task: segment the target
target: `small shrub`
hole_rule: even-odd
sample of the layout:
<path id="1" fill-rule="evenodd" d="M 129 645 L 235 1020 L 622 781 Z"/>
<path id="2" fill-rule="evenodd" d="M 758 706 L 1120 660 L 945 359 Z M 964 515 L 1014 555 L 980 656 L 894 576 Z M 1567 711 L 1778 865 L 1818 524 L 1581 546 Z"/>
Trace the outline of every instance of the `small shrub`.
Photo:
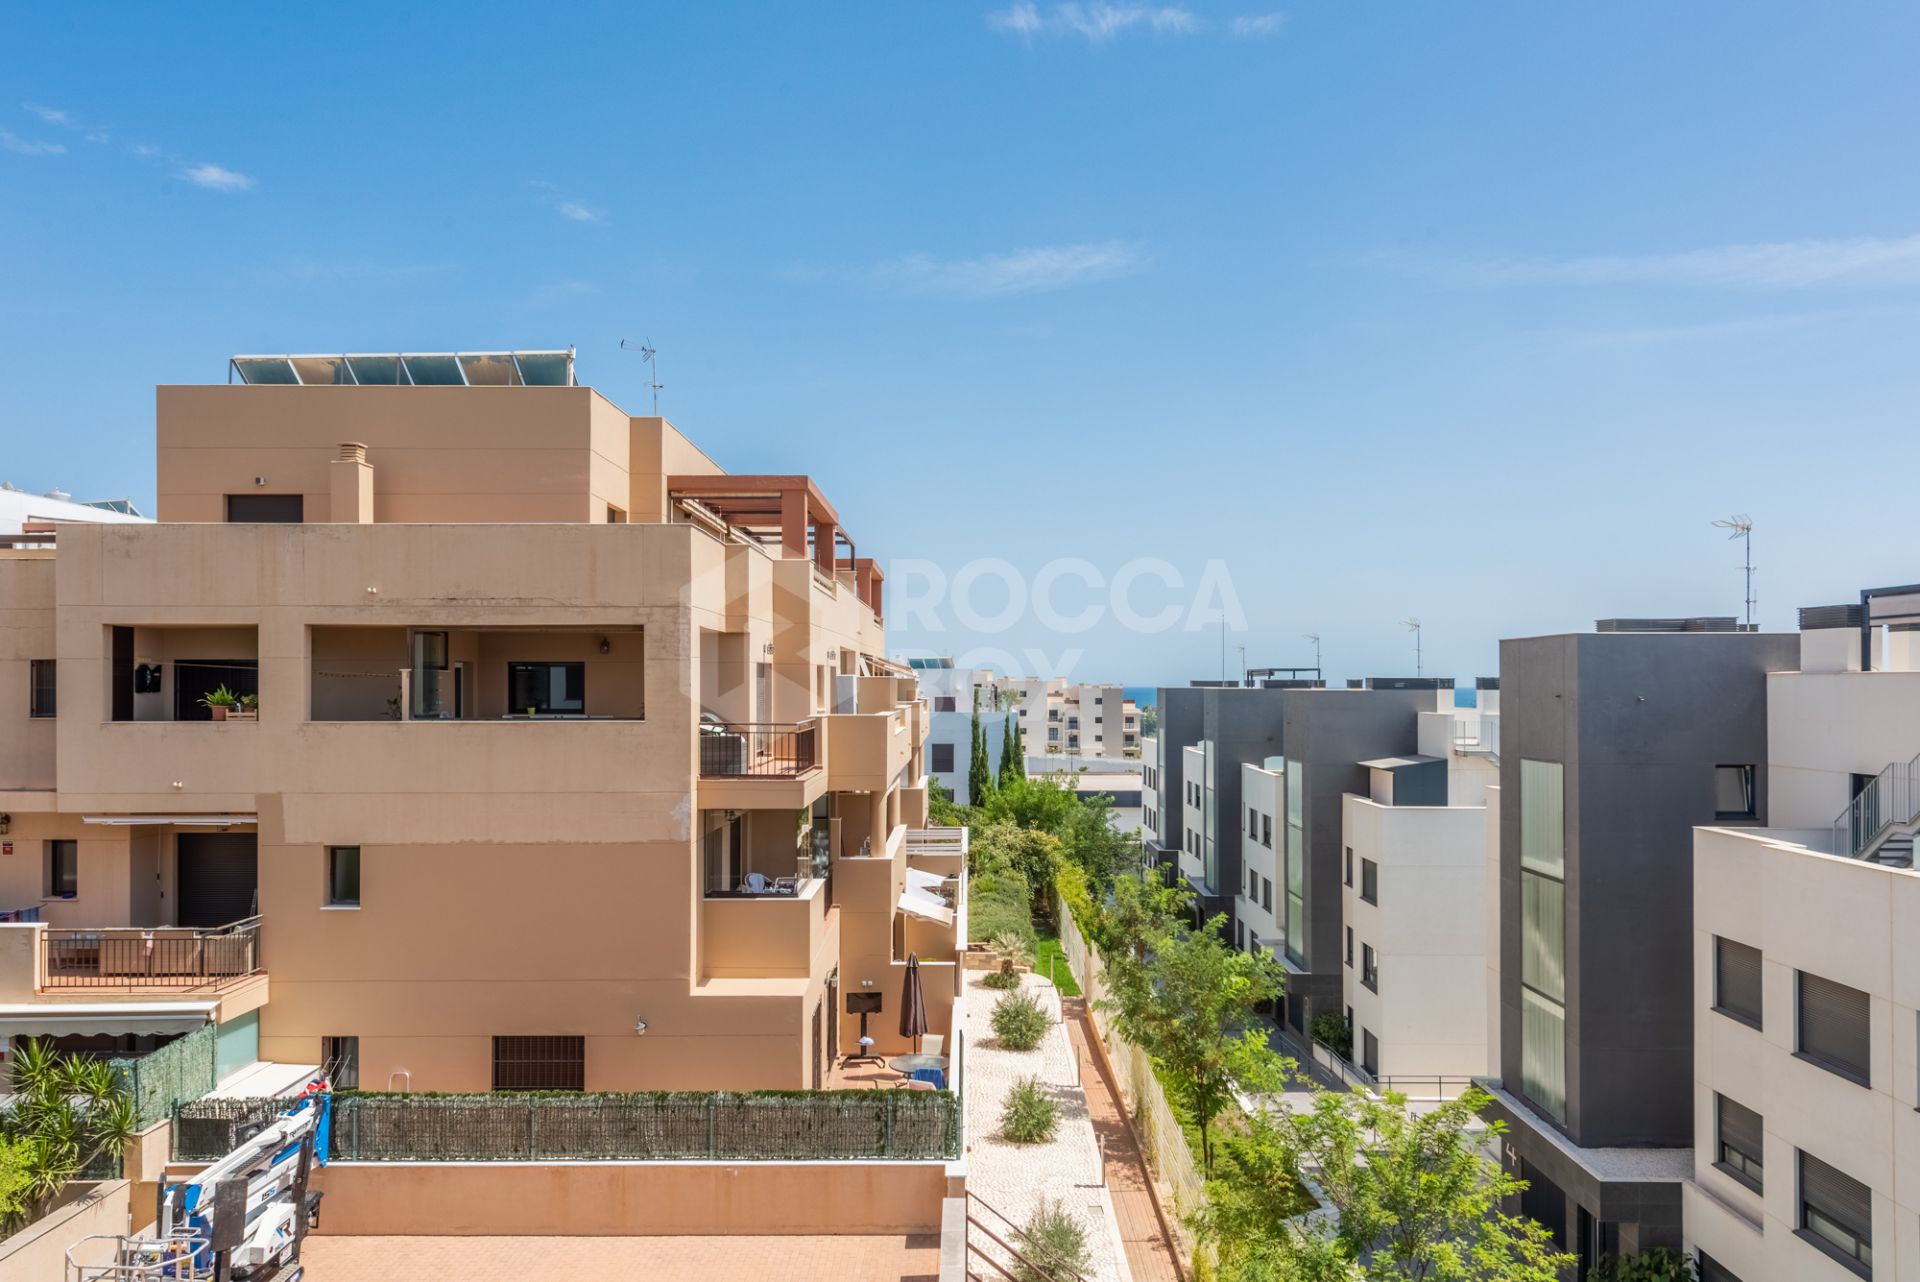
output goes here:
<path id="1" fill-rule="evenodd" d="M 1018 989 L 1021 985 L 1021 979 L 1018 972 L 994 970 L 984 973 L 981 982 L 986 988 L 1002 991 Z"/>
<path id="2" fill-rule="evenodd" d="M 1654 1247 L 1630 1257 L 1605 1257 L 1589 1274 L 1590 1282 L 1693 1282 L 1697 1275 L 1692 1260 L 1680 1252 L 1665 1247 Z"/>
<path id="3" fill-rule="evenodd" d="M 989 948 L 1001 957 L 1017 966 L 1030 966 L 1035 958 L 1034 941 L 1030 934 L 1026 936 L 1013 932 L 1002 932 L 991 937 L 988 943 Z"/>
<path id="4" fill-rule="evenodd" d="M 1091 1263 L 1087 1232 L 1061 1202 L 1044 1198 L 1024 1226 L 1014 1231 L 1014 1246 L 1032 1263 L 1032 1267 L 1016 1263 L 1014 1273 L 1019 1282 L 1053 1282 L 1056 1278 L 1085 1274 Z"/>
<path id="5" fill-rule="evenodd" d="M 1343 1014 L 1335 1011 L 1326 1011 L 1316 1016 L 1311 1023 L 1310 1030 L 1314 1039 L 1325 1045 L 1343 1058 L 1351 1059 L 1353 1041 L 1352 1028 Z"/>
<path id="6" fill-rule="evenodd" d="M 1027 992 L 1012 992 L 1001 998 L 996 1004 L 991 1014 L 991 1026 L 1000 1045 L 1006 1049 L 1024 1051 L 1035 1049 L 1044 1038 L 1051 1021 L 1035 997 Z"/>
<path id="7" fill-rule="evenodd" d="M 1001 1125 L 1002 1136 L 1012 1142 L 1022 1144 L 1044 1143 L 1053 1139 L 1059 1120 L 1059 1111 L 1056 1103 L 1036 1077 L 1029 1076 L 1016 1082 L 1004 1101 Z"/>

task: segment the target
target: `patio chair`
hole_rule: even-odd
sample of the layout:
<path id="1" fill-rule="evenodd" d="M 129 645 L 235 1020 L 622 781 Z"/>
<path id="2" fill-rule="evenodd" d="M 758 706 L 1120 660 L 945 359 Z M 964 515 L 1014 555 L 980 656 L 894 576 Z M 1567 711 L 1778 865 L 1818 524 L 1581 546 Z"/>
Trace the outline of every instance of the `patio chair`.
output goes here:
<path id="1" fill-rule="evenodd" d="M 940 1089 L 930 1082 L 917 1077 L 902 1080 L 894 1084 L 895 1089 L 921 1091 L 927 1091 Z"/>
<path id="2" fill-rule="evenodd" d="M 764 874 L 757 872 L 750 872 L 746 876 L 741 887 L 749 894 L 764 894 L 770 892 L 771 884 Z"/>
<path id="3" fill-rule="evenodd" d="M 909 1079 L 909 1083 L 923 1084 L 926 1088 L 940 1090 L 946 1087 L 945 1071 L 938 1068 L 922 1068 L 914 1070 Z"/>
<path id="4" fill-rule="evenodd" d="M 930 1055 L 940 1055 L 944 1053 L 944 1035 L 936 1034 L 927 1034 L 922 1036 L 920 1049 L 922 1053 Z"/>

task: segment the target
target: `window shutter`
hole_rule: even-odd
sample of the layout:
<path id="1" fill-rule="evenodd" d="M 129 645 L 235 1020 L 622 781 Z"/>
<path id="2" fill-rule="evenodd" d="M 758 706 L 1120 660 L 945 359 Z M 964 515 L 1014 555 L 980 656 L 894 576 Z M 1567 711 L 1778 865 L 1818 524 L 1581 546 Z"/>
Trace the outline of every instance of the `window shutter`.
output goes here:
<path id="1" fill-rule="evenodd" d="M 1716 1006 L 1759 1027 L 1762 1021 L 1762 955 L 1759 950 L 1732 940 L 1716 936 Z"/>
<path id="2" fill-rule="evenodd" d="M 1844 1227 L 1864 1243 L 1871 1242 L 1871 1191 L 1868 1186 L 1803 1151 L 1800 1155 L 1802 1200 L 1808 1206 Z"/>
<path id="3" fill-rule="evenodd" d="M 1827 1066 L 1865 1082 L 1870 1078 L 1870 1003 L 1867 993 L 1802 971 L 1798 975 L 1799 999 L 1799 1050 Z"/>

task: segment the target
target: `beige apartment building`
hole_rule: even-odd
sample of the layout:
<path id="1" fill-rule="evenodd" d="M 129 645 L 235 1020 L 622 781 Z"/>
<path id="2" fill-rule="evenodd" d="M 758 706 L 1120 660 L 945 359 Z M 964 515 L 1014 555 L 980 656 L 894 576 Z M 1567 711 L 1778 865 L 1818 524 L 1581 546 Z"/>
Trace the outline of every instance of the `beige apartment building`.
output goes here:
<path id="1" fill-rule="evenodd" d="M 1091 759 L 1138 760 L 1141 754 L 1140 711 L 1120 685 L 1069 682 L 1063 678 L 1022 678 L 997 676 L 989 669 L 980 669 L 975 676 L 983 709 L 991 710 L 1000 702 L 1016 708 L 1030 761 L 1052 755 Z"/>
<path id="2" fill-rule="evenodd" d="M 875 1051 L 913 1049 L 896 1029 L 906 959 L 919 956 L 932 1033 L 949 1033 L 965 914 L 963 836 L 925 830 L 927 709 L 906 669 L 886 660 L 881 575 L 808 476 L 729 474 L 663 418 L 631 416 L 575 377 L 571 352 L 235 359 L 228 384 L 158 388 L 156 524 L 57 524 L 0 547 L 0 924 L 0 1032 L 105 1039 L 117 1047 L 219 1021 L 223 1060 L 333 1065 L 366 1088 L 821 1088 L 860 1033 L 847 994 L 878 994 Z"/>

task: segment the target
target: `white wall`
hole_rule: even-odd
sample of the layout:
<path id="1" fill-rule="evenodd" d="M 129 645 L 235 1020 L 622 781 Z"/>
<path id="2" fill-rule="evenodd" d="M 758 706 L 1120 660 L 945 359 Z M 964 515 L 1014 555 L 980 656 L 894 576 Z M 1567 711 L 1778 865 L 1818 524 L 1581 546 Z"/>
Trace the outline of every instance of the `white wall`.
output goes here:
<path id="1" fill-rule="evenodd" d="M 1920 1025 L 1920 874 L 1826 855 L 1790 843 L 1775 831 L 1700 828 L 1694 841 L 1695 1172 L 1684 1193 L 1687 1241 L 1750 1282 L 1844 1282 L 1857 1276 L 1797 1237 L 1797 1150 L 1804 1150 L 1872 1187 L 1875 1282 L 1920 1280 L 1920 1096 L 1916 1088 L 1916 1035 Z M 1870 1085 L 1865 1087 L 1795 1056 L 1795 973 L 1801 969 L 1869 993 L 1872 1024 Z M 1716 1168 L 1716 1093 L 1723 1093 L 1764 1117 L 1764 1191 L 1757 1195 Z M 1763 955 L 1762 1029 L 1713 1011 L 1715 935 L 1759 948 Z"/>
<path id="2" fill-rule="evenodd" d="M 1850 802 L 1850 774 L 1877 774 L 1892 762 L 1908 763 L 1920 750 L 1920 672 L 1828 673 L 1785 672 L 1768 675 L 1768 823 L 1775 828 L 1810 829 L 1830 826 Z"/>
<path id="3" fill-rule="evenodd" d="M 1379 1071 L 1386 1076 L 1467 1076 L 1487 1073 L 1486 939 L 1489 898 L 1486 871 L 1485 807 L 1386 806 L 1350 793 L 1343 798 L 1343 837 L 1354 853 L 1353 885 L 1342 887 L 1346 923 L 1354 929 L 1354 961 L 1343 973 L 1345 1000 L 1353 1009 L 1355 1056 L 1361 1055 L 1363 1028 L 1379 1040 Z M 1363 859 L 1378 864 L 1378 905 L 1361 900 Z M 1365 945 L 1372 945 L 1378 957 L 1378 993 L 1361 983 Z"/>
<path id="4" fill-rule="evenodd" d="M 1264 951 L 1278 955 L 1283 933 L 1280 918 L 1285 911 L 1285 895 L 1280 853 L 1284 840 L 1284 774 L 1249 764 L 1241 764 L 1242 809 L 1238 819 L 1242 866 L 1238 889 L 1237 916 L 1250 936 L 1257 936 Z M 1271 845 L 1247 836 L 1247 809 L 1260 818 L 1262 834 L 1271 831 Z M 1251 869 L 1262 879 L 1259 900 L 1248 898 L 1247 870 Z M 1270 902 L 1267 896 L 1267 885 L 1272 886 Z"/>

